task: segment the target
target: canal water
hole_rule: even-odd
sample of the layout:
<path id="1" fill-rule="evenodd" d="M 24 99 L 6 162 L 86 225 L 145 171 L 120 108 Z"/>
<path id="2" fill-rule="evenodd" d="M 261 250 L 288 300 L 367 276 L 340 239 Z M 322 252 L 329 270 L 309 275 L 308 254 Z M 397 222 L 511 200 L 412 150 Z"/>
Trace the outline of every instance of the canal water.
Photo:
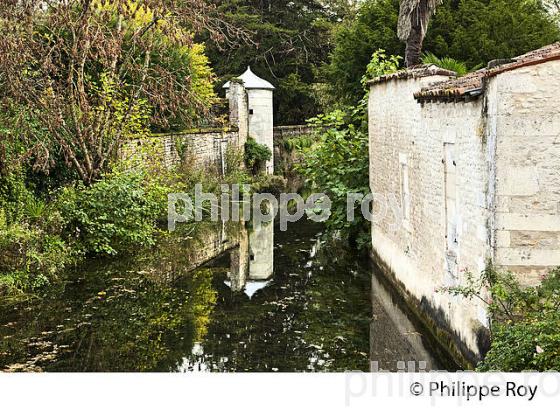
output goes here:
<path id="1" fill-rule="evenodd" d="M 290 226 L 289 232 L 281 232 L 272 225 L 263 225 L 258 229 L 218 227 L 196 234 L 190 232 L 164 241 L 156 248 L 128 258 L 94 261 L 68 272 L 65 278 L 40 298 L 0 306 L 0 371 L 126 372 L 148 371 L 167 372 L 272 372 L 401 370 L 405 365 L 429 369 L 456 369 L 451 361 L 435 347 L 422 329 L 401 306 L 400 302 L 366 258 L 336 241 L 323 239 L 322 226 L 307 221 Z M 198 262 L 210 259 L 197 269 Z"/>

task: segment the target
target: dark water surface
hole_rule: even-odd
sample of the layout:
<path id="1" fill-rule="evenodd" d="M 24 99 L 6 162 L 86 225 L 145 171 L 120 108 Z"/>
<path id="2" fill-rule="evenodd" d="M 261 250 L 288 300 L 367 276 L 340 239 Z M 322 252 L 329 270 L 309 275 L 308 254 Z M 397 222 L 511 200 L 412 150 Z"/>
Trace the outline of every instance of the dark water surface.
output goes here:
<path id="1" fill-rule="evenodd" d="M 0 369 L 6 371 L 155 371 L 174 372 L 197 371 L 265 371 L 269 372 L 370 370 L 372 360 L 383 369 L 396 370 L 398 361 L 425 361 L 428 368 L 454 368 L 423 336 L 423 332 L 399 306 L 400 302 L 372 269 L 367 260 L 337 243 L 325 243 L 320 236 L 322 226 L 306 222 L 291 226 L 289 232 L 280 232 L 270 225 L 255 231 L 239 230 L 234 235 L 221 226 L 219 234 L 205 233 L 197 240 L 176 240 L 130 258 L 92 262 L 68 273 L 66 280 L 52 288 L 44 298 L 0 307 Z M 201 267 L 193 270 L 193 261 L 207 259 L 223 247 L 223 254 Z"/>

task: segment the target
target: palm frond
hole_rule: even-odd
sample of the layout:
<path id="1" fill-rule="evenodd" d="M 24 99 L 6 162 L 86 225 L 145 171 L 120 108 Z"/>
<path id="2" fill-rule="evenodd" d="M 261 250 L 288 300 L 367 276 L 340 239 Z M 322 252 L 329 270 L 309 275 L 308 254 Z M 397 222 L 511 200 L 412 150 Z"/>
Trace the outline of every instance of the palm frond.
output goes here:
<path id="1" fill-rule="evenodd" d="M 469 71 L 465 63 L 462 62 L 449 57 L 440 58 L 432 53 L 428 52 L 422 56 L 422 63 L 428 65 L 432 64 L 437 66 L 443 69 L 454 71 L 457 75 L 459 77 L 466 75 Z"/>
<path id="2" fill-rule="evenodd" d="M 442 4 L 444 0 L 401 0 L 398 24 L 398 36 L 400 40 L 405 41 L 409 38 L 413 27 L 413 24 L 421 26 L 422 36 L 425 36 L 427 30 L 429 19 L 435 12 L 438 5 Z"/>

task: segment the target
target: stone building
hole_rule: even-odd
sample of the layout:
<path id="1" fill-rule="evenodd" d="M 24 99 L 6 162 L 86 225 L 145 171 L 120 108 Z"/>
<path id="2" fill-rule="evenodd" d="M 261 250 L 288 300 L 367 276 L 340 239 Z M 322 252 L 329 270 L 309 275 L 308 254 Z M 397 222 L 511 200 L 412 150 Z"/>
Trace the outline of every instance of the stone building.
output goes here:
<path id="1" fill-rule="evenodd" d="M 246 72 L 238 78 L 242 83 L 246 91 L 248 104 L 248 135 L 253 138 L 259 143 L 268 146 L 271 152 L 274 152 L 274 145 L 273 141 L 274 135 L 273 102 L 273 91 L 275 87 L 267 81 L 255 75 L 249 66 Z M 266 163 L 266 171 L 269 175 L 274 173 L 274 157 Z M 232 82 L 227 82 L 224 86 L 228 95 L 230 94 Z"/>
<path id="2" fill-rule="evenodd" d="M 399 199 L 404 222 L 396 231 L 392 220 L 375 221 L 372 227 L 373 257 L 409 301 L 416 306 L 421 318 L 452 346 L 458 346 L 454 353 L 473 363 L 482 358 L 488 343 L 488 320 L 484 302 L 470 301 L 437 290 L 465 283 L 466 271 L 477 275 L 489 265 L 516 273 L 523 283 L 534 284 L 547 272 L 560 264 L 560 42 L 511 60 L 490 63 L 487 68 L 458 79 L 453 73 L 434 66 L 424 66 L 372 80 L 369 104 L 370 180 L 372 192 L 384 195 L 396 195 Z"/>
<path id="3" fill-rule="evenodd" d="M 163 163 L 168 167 L 176 165 L 182 161 L 186 161 L 193 166 L 224 174 L 227 166 L 226 161 L 227 151 L 231 146 L 244 150 L 248 137 L 252 137 L 259 143 L 268 146 L 274 153 L 273 93 L 274 87 L 268 82 L 256 76 L 249 68 L 242 76 L 225 84 L 227 105 L 229 110 L 229 118 L 226 124 L 219 126 L 182 130 L 177 132 L 151 135 L 134 139 L 123 147 L 121 154 L 124 158 L 137 157 L 141 155 L 163 158 Z M 274 158 L 266 162 L 266 172 L 271 175 L 274 171 Z M 139 147 L 149 148 L 143 150 Z"/>

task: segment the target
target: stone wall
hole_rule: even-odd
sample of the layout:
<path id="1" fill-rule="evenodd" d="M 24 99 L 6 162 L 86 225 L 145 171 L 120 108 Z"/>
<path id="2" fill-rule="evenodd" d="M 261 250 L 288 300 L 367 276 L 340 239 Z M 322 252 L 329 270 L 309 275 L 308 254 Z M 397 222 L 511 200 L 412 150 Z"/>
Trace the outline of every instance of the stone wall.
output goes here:
<path id="1" fill-rule="evenodd" d="M 216 171 L 221 174 L 225 171 L 226 163 L 226 154 L 229 147 L 239 147 L 239 133 L 237 129 L 226 128 L 222 129 L 204 129 L 188 130 L 176 133 L 153 135 L 148 137 L 135 139 L 124 148 L 124 157 L 143 155 L 147 157 L 160 159 L 167 168 L 177 165 L 183 160 L 187 160 L 194 166 Z"/>
<path id="2" fill-rule="evenodd" d="M 560 91 L 560 61 L 555 54 L 543 57 L 538 53 L 519 58 L 513 65 L 473 74 L 462 79 L 442 83 L 445 77 L 414 70 L 402 72 L 372 84 L 369 105 L 370 179 L 372 192 L 386 196 L 394 194 L 402 208 L 404 220 L 399 230 L 391 229 L 394 220 L 386 219 L 372 224 L 373 257 L 424 319 L 454 352 L 473 363 L 482 357 L 488 344 L 487 315 L 484 302 L 456 297 L 438 289 L 467 284 L 467 271 L 477 276 L 490 264 L 499 269 L 513 271 L 524 284 L 537 284 L 543 275 L 560 264 L 560 105 L 556 102 Z"/>
<path id="3" fill-rule="evenodd" d="M 224 127 L 198 128 L 173 133 L 157 134 L 134 139 L 125 144 L 120 154 L 124 158 L 139 157 L 143 161 L 155 162 L 168 168 L 177 165 L 184 160 L 188 165 L 214 171 L 223 174 L 226 167 L 226 154 L 229 148 L 243 150 L 248 137 L 249 117 L 247 93 L 243 85 L 238 82 L 232 82 L 227 98 L 229 111 L 229 122 Z M 222 100 L 218 106 L 221 112 L 224 104 Z M 223 122 L 221 115 L 218 119 Z"/>
<path id="4" fill-rule="evenodd" d="M 428 104 L 424 106 L 418 104 L 413 95 L 417 90 L 430 83 L 448 78 L 438 75 L 385 82 L 372 86 L 369 105 L 370 159 L 370 184 L 372 192 L 388 197 L 393 194 L 401 204 L 404 219 L 401 228 L 394 229 L 395 218 L 388 217 L 372 225 L 372 235 L 374 258 L 424 318 L 432 322 L 432 327 L 440 332 L 440 336 L 459 348 L 456 353 L 473 362 L 481 357 L 486 314 L 479 302 L 463 303 L 444 292 L 439 292 L 441 288 L 463 284 L 463 271 L 479 272 L 484 269 L 489 253 L 489 235 L 485 228 L 489 217 L 484 194 L 487 180 L 486 165 L 487 151 L 481 132 L 482 103 Z M 446 169 L 453 169 L 455 182 L 450 184 L 464 188 L 454 192 L 456 213 L 449 216 L 446 207 Z M 457 237 L 449 238 L 446 221 L 448 217 L 456 226 Z"/>
<path id="5" fill-rule="evenodd" d="M 517 272 L 526 284 L 536 284 L 541 276 L 552 268 L 560 266 L 560 104 L 558 100 L 560 93 L 560 59 L 503 73 L 492 79 L 489 85 L 498 98 L 490 107 L 489 116 L 496 125 L 497 140 L 496 153 L 496 191 L 495 248 L 494 261 L 496 265 Z"/>

